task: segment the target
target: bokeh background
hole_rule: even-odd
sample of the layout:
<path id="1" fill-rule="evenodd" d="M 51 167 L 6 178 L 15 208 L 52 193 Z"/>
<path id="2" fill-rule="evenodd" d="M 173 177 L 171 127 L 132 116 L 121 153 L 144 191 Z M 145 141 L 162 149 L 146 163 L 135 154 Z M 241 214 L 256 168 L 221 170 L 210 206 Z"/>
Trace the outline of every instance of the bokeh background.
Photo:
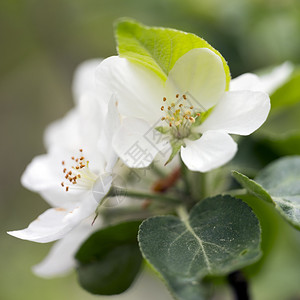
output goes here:
<path id="1" fill-rule="evenodd" d="M 150 25 L 171 27 L 194 33 L 202 37 L 219 50 L 228 61 L 233 77 L 242 73 L 278 64 L 288 60 L 296 64 L 300 63 L 300 0 L 107 0 L 0 0 L 0 7 L 0 144 L 0 229 L 0 300 L 101 299 L 90 295 L 80 289 L 74 274 L 61 279 L 46 280 L 35 277 L 30 270 L 31 266 L 39 262 L 47 253 L 51 245 L 37 244 L 16 239 L 7 235 L 5 231 L 23 228 L 47 207 L 46 203 L 37 195 L 26 190 L 20 185 L 20 177 L 24 169 L 33 157 L 44 152 L 43 141 L 43 132 L 48 123 L 63 116 L 73 105 L 71 92 L 72 74 L 79 63 L 89 58 L 104 57 L 116 54 L 113 32 L 113 22 L 120 17 L 132 17 L 143 23 Z M 273 256 L 273 261 L 264 268 L 260 277 L 251 284 L 255 299 L 286 299 L 280 294 L 284 288 L 291 290 L 290 299 L 300 291 L 300 279 L 294 281 L 289 278 L 300 278 L 300 255 L 288 250 L 294 247 L 291 241 L 296 233 L 291 231 L 289 239 L 278 242 L 277 252 Z M 275 285 L 271 292 L 264 292 L 269 285 Z M 142 294 L 138 294 L 136 299 L 146 299 Z M 152 299 L 165 299 L 153 294 Z M 286 226 L 283 222 L 276 226 L 282 227 Z M 282 278 L 278 277 L 278 273 L 284 273 Z M 152 294 L 156 289 L 150 285 Z M 287 265 L 290 271 L 285 273 Z"/>

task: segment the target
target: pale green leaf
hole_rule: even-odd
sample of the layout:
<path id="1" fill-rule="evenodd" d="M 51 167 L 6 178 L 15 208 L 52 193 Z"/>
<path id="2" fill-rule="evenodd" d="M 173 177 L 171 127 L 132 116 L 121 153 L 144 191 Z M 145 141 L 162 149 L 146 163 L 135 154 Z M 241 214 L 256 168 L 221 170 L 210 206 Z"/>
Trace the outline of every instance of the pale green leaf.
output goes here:
<path id="1" fill-rule="evenodd" d="M 219 55 L 222 60 L 226 76 L 226 89 L 229 89 L 230 75 L 230 70 L 225 60 L 220 53 L 216 50 L 203 39 L 193 34 L 180 31 L 173 29 L 167 28 L 151 27 L 145 26 L 135 21 L 126 19 L 118 22 L 115 29 L 119 55 L 128 59 L 133 62 L 139 63 L 153 71 L 164 80 L 165 80 L 176 62 L 179 58 L 189 51 L 195 48 L 208 48 L 218 55 Z"/>

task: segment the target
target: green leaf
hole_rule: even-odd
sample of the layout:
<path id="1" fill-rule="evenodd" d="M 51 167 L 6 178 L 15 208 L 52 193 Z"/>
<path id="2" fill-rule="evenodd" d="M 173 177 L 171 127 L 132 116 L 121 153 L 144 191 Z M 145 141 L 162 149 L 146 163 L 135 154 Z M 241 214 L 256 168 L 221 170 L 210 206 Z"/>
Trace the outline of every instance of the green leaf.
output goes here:
<path id="1" fill-rule="evenodd" d="M 139 63 L 153 71 L 164 80 L 165 80 L 176 62 L 182 55 L 195 48 L 208 48 L 218 55 L 219 55 L 223 62 L 227 83 L 226 88 L 229 89 L 230 75 L 229 68 L 225 60 L 217 50 L 216 50 L 203 39 L 193 34 L 167 28 L 151 27 L 145 26 L 133 20 L 123 19 L 116 23 L 115 33 L 118 46 L 119 55 L 128 59 L 133 62 Z"/>
<path id="2" fill-rule="evenodd" d="M 232 174 L 235 179 L 245 188 L 253 195 L 266 201 L 266 202 L 270 202 L 273 203 L 273 201 L 271 197 L 265 189 L 259 184 L 253 180 L 250 179 L 245 175 L 236 171 L 233 171 Z"/>
<path id="3" fill-rule="evenodd" d="M 78 263 L 78 267 L 77 271 L 80 285 L 85 289 L 91 293 L 101 295 L 107 295 L 120 294 L 130 287 L 140 269 L 142 261 L 142 257 L 137 242 L 137 233 L 140 222 L 131 222 L 123 223 L 102 229 L 93 234 L 85 241 L 76 254 L 75 257 Z"/>
<path id="4" fill-rule="evenodd" d="M 257 261 L 261 255 L 260 246 L 260 226 L 258 220 L 248 205 L 241 200 L 228 196 L 219 196 L 207 198 L 197 204 L 191 211 L 188 217 L 180 219 L 174 216 L 159 216 L 150 218 L 144 221 L 140 227 L 139 236 L 140 247 L 145 258 L 164 279 L 176 298 L 187 300 L 199 299 L 203 292 L 201 280 L 207 275 L 223 275 Z"/>
<path id="5" fill-rule="evenodd" d="M 253 181 L 244 175 L 234 172 L 234 176 L 239 182 L 245 188 L 252 194 L 263 200 L 270 202 L 270 199 L 276 209 L 291 225 L 300 230 L 300 156 L 283 157 L 270 164 L 257 175 Z"/>

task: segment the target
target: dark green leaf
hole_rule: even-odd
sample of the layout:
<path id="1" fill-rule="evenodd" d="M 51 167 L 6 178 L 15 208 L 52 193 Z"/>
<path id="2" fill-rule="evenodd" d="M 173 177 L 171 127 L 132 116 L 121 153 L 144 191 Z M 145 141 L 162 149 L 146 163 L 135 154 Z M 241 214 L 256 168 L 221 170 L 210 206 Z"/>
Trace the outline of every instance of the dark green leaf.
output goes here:
<path id="1" fill-rule="evenodd" d="M 195 206 L 191 211 L 189 217 L 180 219 L 174 216 L 160 216 L 151 218 L 143 222 L 140 227 L 139 236 L 140 247 L 145 258 L 162 276 L 176 298 L 187 300 L 201 299 L 203 292 L 201 281 L 207 275 L 223 275 L 257 261 L 261 255 L 260 248 L 260 226 L 258 220 L 248 205 L 241 200 L 228 196 L 217 196 L 212 198 L 206 198 Z"/>
<path id="2" fill-rule="evenodd" d="M 137 233 L 140 222 L 135 221 L 120 224 L 102 229 L 90 236 L 79 249 L 75 257 L 78 263 L 78 273 L 79 281 L 82 287 L 93 294 L 106 295 L 120 294 L 130 287 L 141 267 L 142 258 L 137 243 Z"/>

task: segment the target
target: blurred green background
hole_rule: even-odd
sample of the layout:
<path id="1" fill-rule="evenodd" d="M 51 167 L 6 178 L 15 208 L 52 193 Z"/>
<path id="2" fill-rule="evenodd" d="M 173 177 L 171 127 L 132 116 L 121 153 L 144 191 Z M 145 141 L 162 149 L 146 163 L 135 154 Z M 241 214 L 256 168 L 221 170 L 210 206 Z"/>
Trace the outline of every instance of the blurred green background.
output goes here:
<path id="1" fill-rule="evenodd" d="M 74 70 L 79 63 L 89 58 L 110 56 L 116 53 L 113 32 L 113 23 L 117 18 L 125 16 L 134 18 L 143 23 L 150 25 L 171 27 L 194 33 L 204 38 L 224 55 L 228 61 L 233 77 L 245 72 L 281 63 L 287 59 L 295 63 L 300 63 L 300 0 L 108 0 L 0 0 L 0 130 L 1 134 L 0 213 L 1 230 L 0 255 L 0 300 L 37 299 L 100 299 L 89 295 L 78 287 L 74 274 L 62 279 L 45 280 L 35 277 L 30 270 L 31 266 L 39 262 L 48 252 L 50 245 L 38 244 L 19 240 L 7 235 L 5 231 L 23 228 L 47 207 L 46 203 L 37 195 L 25 190 L 20 184 L 20 177 L 25 167 L 35 155 L 43 153 L 43 132 L 48 123 L 63 116 L 66 111 L 72 107 L 71 81 Z M 272 254 L 280 269 L 274 270 L 274 264 L 267 265 L 258 280 L 254 281 L 252 287 L 255 298 L 263 300 L 274 299 L 282 300 L 283 295 L 274 289 L 271 295 L 265 287 L 274 283 L 277 273 L 284 273 L 286 280 L 277 279 L 278 290 L 287 289 L 291 291 L 289 297 L 300 293 L 300 289 L 298 279 L 290 288 L 288 277 L 300 278 L 300 262 L 299 249 L 289 245 L 294 242 L 295 231 L 289 228 L 289 234 L 285 233 L 285 242 L 278 242 L 284 250 Z M 288 261 L 289 271 L 284 271 Z M 136 299 L 145 298 L 142 293 Z M 280 223 L 281 231 L 286 226 Z"/>

